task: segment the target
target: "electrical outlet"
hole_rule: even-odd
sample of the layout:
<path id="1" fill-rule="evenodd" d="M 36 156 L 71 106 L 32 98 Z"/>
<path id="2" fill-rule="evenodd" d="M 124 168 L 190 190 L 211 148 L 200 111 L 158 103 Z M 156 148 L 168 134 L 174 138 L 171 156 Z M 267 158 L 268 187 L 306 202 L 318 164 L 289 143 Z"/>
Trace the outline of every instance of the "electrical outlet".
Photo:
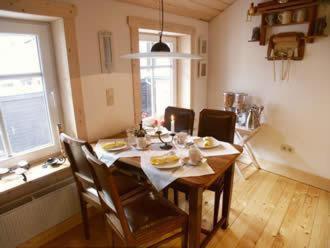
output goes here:
<path id="1" fill-rule="evenodd" d="M 281 151 L 289 153 L 294 153 L 294 148 L 291 146 L 287 144 L 282 144 L 280 147 Z"/>
<path id="2" fill-rule="evenodd" d="M 107 106 L 113 106 L 114 104 L 114 90 L 113 88 L 110 88 L 106 89 L 106 102 Z"/>

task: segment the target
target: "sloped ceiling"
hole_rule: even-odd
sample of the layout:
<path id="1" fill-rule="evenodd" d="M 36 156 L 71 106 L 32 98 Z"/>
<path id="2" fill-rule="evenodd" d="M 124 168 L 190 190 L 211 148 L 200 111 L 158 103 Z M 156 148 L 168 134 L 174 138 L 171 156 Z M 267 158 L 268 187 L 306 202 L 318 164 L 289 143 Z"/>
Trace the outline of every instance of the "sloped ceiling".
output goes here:
<path id="1" fill-rule="evenodd" d="M 236 0 L 164 0 L 164 8 L 166 12 L 174 14 L 183 16 L 190 17 L 208 22 L 219 14 L 232 4 Z M 160 0 L 116 0 L 118 1 L 137 5 L 141 6 L 155 9 L 159 9 Z"/>

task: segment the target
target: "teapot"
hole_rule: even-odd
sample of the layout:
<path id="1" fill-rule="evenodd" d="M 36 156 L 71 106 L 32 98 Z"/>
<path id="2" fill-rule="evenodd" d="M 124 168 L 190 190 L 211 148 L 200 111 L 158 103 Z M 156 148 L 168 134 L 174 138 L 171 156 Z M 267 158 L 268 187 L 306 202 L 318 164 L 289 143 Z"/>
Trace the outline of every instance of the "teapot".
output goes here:
<path id="1" fill-rule="evenodd" d="M 264 109 L 264 107 L 262 106 L 258 107 L 257 105 L 252 105 L 249 111 L 246 123 L 246 127 L 250 129 L 255 129 L 259 127 L 260 125 L 260 120 L 261 114 Z"/>

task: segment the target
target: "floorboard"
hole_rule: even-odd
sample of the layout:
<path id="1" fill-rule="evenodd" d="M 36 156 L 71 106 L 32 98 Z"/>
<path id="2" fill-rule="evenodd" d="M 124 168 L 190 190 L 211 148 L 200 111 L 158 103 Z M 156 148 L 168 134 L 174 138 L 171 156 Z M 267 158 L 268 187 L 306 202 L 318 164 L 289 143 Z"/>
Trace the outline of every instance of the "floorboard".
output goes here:
<path id="1" fill-rule="evenodd" d="M 207 248 L 222 247 L 255 247 L 259 248 L 274 247 L 291 247 L 330 248 L 330 193 L 305 184 L 300 183 L 293 180 L 260 170 L 256 171 L 252 166 L 242 168 L 244 175 L 248 176 L 248 180 L 243 180 L 236 175 L 235 177 L 230 219 L 229 220 L 229 228 L 225 231 L 219 230 L 214 237 L 208 244 Z M 101 215 L 96 215 L 91 221 L 92 228 L 91 233 L 91 240 L 87 241 L 83 238 L 82 227 L 78 226 L 44 246 L 49 248 L 54 247 L 104 247 L 108 246 L 103 219 Z M 204 228 L 210 228 L 212 224 L 214 197 L 213 192 L 204 192 L 203 219 L 202 224 Z M 181 208 L 188 211 L 188 207 L 184 194 L 180 193 L 179 198 Z M 161 247 L 180 247 L 180 239 L 176 239 Z M 170 199 L 172 199 L 172 193 L 170 190 Z"/>

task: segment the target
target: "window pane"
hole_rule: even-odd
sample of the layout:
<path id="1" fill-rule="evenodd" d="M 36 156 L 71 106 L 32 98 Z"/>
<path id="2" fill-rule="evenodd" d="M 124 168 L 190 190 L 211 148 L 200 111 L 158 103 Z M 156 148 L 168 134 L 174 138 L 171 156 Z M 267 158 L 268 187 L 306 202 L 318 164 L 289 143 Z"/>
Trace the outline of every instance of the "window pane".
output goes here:
<path id="1" fill-rule="evenodd" d="M 141 84 L 142 118 L 153 116 L 160 116 L 164 114 L 165 108 L 173 104 L 173 99 L 176 99 L 173 95 L 174 80 L 173 75 L 173 61 L 167 58 L 162 58 L 152 59 L 148 59 L 140 59 L 140 64 L 141 68 L 140 72 L 141 80 Z M 140 52 L 149 52 L 153 44 L 156 43 L 154 40 L 144 40 L 140 42 Z M 173 52 L 174 43 L 167 43 Z"/>
<path id="2" fill-rule="evenodd" d="M 146 78 L 151 79 L 152 77 L 152 70 L 150 69 L 141 69 L 140 74 L 141 79 L 145 79 Z"/>
<path id="3" fill-rule="evenodd" d="M 154 64 L 157 66 L 171 66 L 171 60 L 167 58 L 156 58 L 158 59 L 154 59 Z"/>
<path id="4" fill-rule="evenodd" d="M 10 34 L 2 33 L 0 36 L 0 75 L 22 74 L 29 73 L 40 73 L 40 65 L 39 60 L 38 49 L 37 36 L 32 35 L 18 34 Z"/>
<path id="5" fill-rule="evenodd" d="M 148 49 L 148 47 L 150 45 L 147 41 L 140 41 L 139 44 L 139 51 L 143 53 L 149 52 L 147 51 L 151 49 Z M 150 59 L 145 58 L 141 58 L 143 59 L 140 59 L 140 66 L 146 66 L 150 63 L 149 62 L 148 60 Z"/>
<path id="6" fill-rule="evenodd" d="M 170 79 L 172 76 L 172 69 L 170 68 L 158 68 L 154 69 L 154 74 L 155 78 Z"/>
<path id="7" fill-rule="evenodd" d="M 141 87 L 142 105 L 142 116 L 143 118 L 147 117 L 152 116 L 152 89 L 153 91 L 152 82 L 147 78 L 143 78 L 145 79 L 141 79 Z"/>
<path id="8" fill-rule="evenodd" d="M 0 97 L 10 96 L 14 96 L 28 94 L 40 92 L 43 92 L 43 86 L 41 77 L 34 77 L 32 78 L 30 77 L 28 78 L 12 79 L 0 80 Z"/>
<path id="9" fill-rule="evenodd" d="M 6 155 L 5 152 L 4 147 L 2 142 L 3 138 L 2 140 L 2 135 L 0 131 L 0 158 Z"/>
<path id="10" fill-rule="evenodd" d="M 140 52 L 148 52 L 148 43 L 150 42 L 146 41 L 139 41 L 139 48 Z"/>
<path id="11" fill-rule="evenodd" d="M 52 139 L 47 104 L 43 88 L 42 78 L 38 77 L 28 78 L 12 80 L 4 80 L 0 81 L 0 104 L 6 130 L 8 134 L 9 140 L 13 153 L 23 152 L 31 149 L 50 144 L 52 143 Z"/>
<path id="12" fill-rule="evenodd" d="M 155 96 L 156 102 L 156 115 L 160 115 L 164 114 L 166 107 L 172 105 L 171 86 L 171 80 L 161 80 L 157 79 L 155 82 L 156 86 L 155 88 L 156 92 L 156 98 Z"/>

